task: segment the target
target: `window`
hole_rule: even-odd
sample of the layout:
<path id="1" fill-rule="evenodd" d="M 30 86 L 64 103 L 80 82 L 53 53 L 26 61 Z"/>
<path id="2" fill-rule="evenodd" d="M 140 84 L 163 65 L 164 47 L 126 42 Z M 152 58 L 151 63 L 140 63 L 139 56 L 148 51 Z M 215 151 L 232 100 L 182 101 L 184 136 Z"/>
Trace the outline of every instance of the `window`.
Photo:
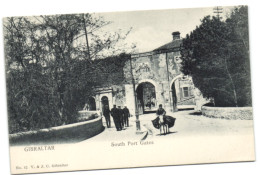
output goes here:
<path id="1" fill-rule="evenodd" d="M 187 87 L 183 87 L 183 93 L 184 97 L 189 97 L 189 88 Z"/>

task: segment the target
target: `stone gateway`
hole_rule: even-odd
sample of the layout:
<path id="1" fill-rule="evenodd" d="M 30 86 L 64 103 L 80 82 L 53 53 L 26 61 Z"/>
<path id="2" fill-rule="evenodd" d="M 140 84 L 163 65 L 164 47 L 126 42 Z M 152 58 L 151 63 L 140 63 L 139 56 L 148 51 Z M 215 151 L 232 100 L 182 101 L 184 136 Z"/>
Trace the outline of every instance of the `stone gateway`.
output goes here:
<path id="1" fill-rule="evenodd" d="M 195 89 L 191 77 L 185 76 L 180 71 L 181 62 L 180 55 L 181 57 L 182 41 L 179 32 L 172 32 L 172 41 L 150 52 L 140 53 L 131 55 L 132 68 L 133 76 L 136 86 L 135 92 L 137 97 L 138 112 L 141 114 L 148 112 L 155 111 L 160 103 L 162 104 L 166 110 L 175 112 L 179 109 L 186 108 L 195 108 L 195 95 L 194 93 Z M 130 61 L 127 61 L 123 67 L 125 83 L 120 86 L 116 85 L 109 87 L 104 87 L 98 88 L 95 97 L 96 107 L 98 110 L 102 110 L 104 105 L 109 105 L 110 108 L 114 104 L 118 106 L 126 105 L 129 109 L 131 115 L 135 115 L 134 99 Z"/>

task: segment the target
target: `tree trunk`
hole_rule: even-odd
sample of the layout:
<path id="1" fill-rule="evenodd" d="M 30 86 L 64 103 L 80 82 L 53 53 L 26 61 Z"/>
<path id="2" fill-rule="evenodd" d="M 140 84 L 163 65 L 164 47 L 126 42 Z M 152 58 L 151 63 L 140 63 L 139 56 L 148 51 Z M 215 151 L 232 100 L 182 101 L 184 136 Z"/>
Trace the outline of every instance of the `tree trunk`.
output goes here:
<path id="1" fill-rule="evenodd" d="M 227 74 L 231 82 L 231 84 L 233 91 L 234 98 L 234 102 L 236 106 L 237 107 L 238 107 L 237 100 L 237 94 L 233 80 L 228 68 L 227 61 L 226 57 L 224 57 L 225 62 L 225 66 Z"/>
<path id="2" fill-rule="evenodd" d="M 86 42 L 88 53 L 88 59 L 91 60 L 90 56 L 90 52 L 88 40 L 87 28 L 85 19 L 84 14 L 82 14 L 83 22 L 84 26 L 84 30 Z"/>

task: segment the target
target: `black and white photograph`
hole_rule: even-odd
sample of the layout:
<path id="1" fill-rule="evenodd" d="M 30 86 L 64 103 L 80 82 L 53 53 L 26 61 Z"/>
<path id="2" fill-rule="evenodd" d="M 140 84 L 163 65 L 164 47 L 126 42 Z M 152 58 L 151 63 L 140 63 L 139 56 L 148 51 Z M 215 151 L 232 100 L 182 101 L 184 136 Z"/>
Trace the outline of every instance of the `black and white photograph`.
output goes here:
<path id="1" fill-rule="evenodd" d="M 249 9 L 247 5 L 236 5 L 232 6 L 216 6 L 196 8 L 176 8 L 109 12 L 91 12 L 64 14 L 17 16 L 11 16 L 2 18 L 6 93 L 6 102 L 11 173 L 16 174 L 76 171 L 180 165 L 255 161 L 254 115 L 253 116 L 249 31 Z"/>

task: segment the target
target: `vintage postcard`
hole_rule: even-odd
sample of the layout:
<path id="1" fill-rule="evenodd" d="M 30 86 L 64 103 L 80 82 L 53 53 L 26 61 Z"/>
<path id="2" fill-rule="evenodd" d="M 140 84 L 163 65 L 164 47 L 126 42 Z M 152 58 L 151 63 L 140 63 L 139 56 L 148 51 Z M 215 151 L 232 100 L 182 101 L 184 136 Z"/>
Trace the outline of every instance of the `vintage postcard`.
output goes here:
<path id="1" fill-rule="evenodd" d="M 62 14 L 52 15 L 8 17 L 3 19 L 8 118 L 11 171 L 14 174 L 121 168 L 229 162 L 248 161 L 255 161 L 254 135 L 250 70 L 248 18 L 248 6 L 238 6 L 138 11 L 101 13 Z"/>

